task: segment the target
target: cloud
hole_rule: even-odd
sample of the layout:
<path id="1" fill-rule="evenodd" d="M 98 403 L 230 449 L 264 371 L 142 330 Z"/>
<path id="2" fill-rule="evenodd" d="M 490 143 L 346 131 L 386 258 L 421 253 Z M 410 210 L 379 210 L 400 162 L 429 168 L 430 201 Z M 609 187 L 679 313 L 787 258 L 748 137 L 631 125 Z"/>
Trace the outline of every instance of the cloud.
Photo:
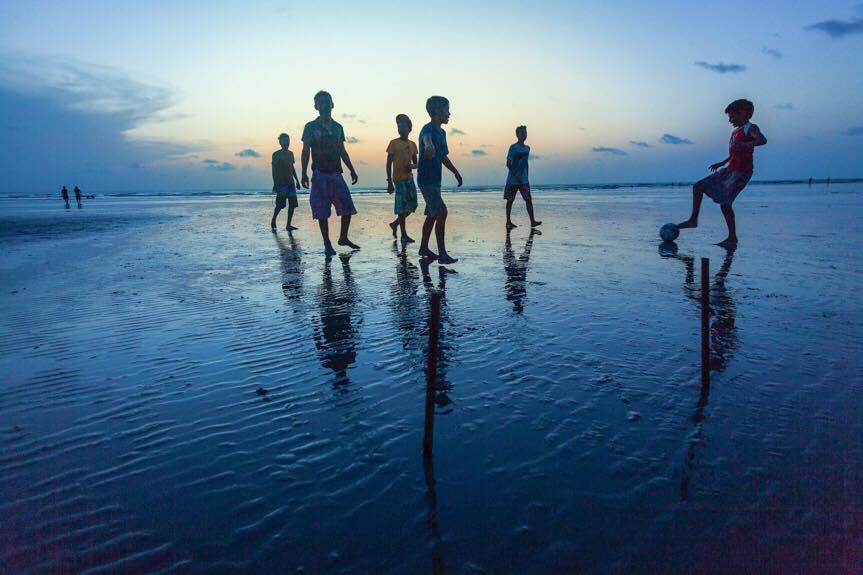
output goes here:
<path id="1" fill-rule="evenodd" d="M 844 131 L 844 135 L 849 136 L 863 136 L 863 126 L 851 126 Z"/>
<path id="2" fill-rule="evenodd" d="M 630 140 L 629 142 L 630 144 L 640 148 L 647 148 L 651 146 L 646 142 L 638 140 Z"/>
<path id="3" fill-rule="evenodd" d="M 245 158 L 246 157 L 255 158 L 259 158 L 263 156 L 260 153 L 252 149 L 245 149 L 233 154 L 237 157 Z"/>
<path id="4" fill-rule="evenodd" d="M 821 32 L 832 38 L 838 38 L 850 35 L 863 33 L 863 18 L 847 20 L 838 20 L 834 19 L 822 21 L 805 27 L 806 30 Z"/>
<path id="5" fill-rule="evenodd" d="M 351 114 L 343 113 L 340 117 L 346 120 L 351 120 L 356 118 L 356 114 Z"/>
<path id="6" fill-rule="evenodd" d="M 776 60 L 779 60 L 783 58 L 783 53 L 775 49 L 765 46 L 762 47 L 762 52 Z"/>
<path id="7" fill-rule="evenodd" d="M 482 149 L 475 149 L 471 150 L 471 156 L 476 157 L 484 157 L 488 155 L 486 151 Z"/>
<path id="8" fill-rule="evenodd" d="M 453 136 L 462 136 L 467 134 L 463 131 L 457 128 L 451 128 L 449 134 Z"/>
<path id="9" fill-rule="evenodd" d="M 350 136 L 346 138 L 346 144 L 350 145 L 359 143 L 361 141 L 357 138 L 352 136 Z"/>
<path id="10" fill-rule="evenodd" d="M 683 138 L 667 133 L 662 135 L 659 139 L 660 142 L 665 144 L 680 145 L 689 145 L 694 143 L 687 138 Z"/>
<path id="11" fill-rule="evenodd" d="M 773 106 L 776 110 L 794 111 L 797 109 L 796 108 L 792 103 L 788 102 L 780 104 L 778 104 Z"/>
<path id="12" fill-rule="evenodd" d="M 351 123 L 355 121 L 361 124 L 366 124 L 366 121 L 364 119 L 358 118 L 357 114 L 342 113 L 340 116 L 345 123 Z"/>
<path id="13" fill-rule="evenodd" d="M 713 64 L 703 61 L 695 61 L 694 65 L 698 66 L 711 71 L 721 74 L 742 72 L 746 70 L 746 66 L 738 64 L 726 64 L 721 62 Z"/>
<path id="14" fill-rule="evenodd" d="M 491 148 L 495 147 L 494 145 L 490 144 L 481 144 L 480 148 Z"/>
<path id="15" fill-rule="evenodd" d="M 234 170 L 236 167 L 235 165 L 227 162 L 220 162 L 216 160 L 210 159 L 205 159 L 200 162 L 205 165 L 205 169 L 210 171 L 221 172 L 226 172 Z"/>
<path id="16" fill-rule="evenodd" d="M 627 156 L 628 154 L 623 150 L 618 148 L 608 147 L 593 147 L 592 151 L 596 153 L 602 153 L 611 155 L 622 156 Z"/>

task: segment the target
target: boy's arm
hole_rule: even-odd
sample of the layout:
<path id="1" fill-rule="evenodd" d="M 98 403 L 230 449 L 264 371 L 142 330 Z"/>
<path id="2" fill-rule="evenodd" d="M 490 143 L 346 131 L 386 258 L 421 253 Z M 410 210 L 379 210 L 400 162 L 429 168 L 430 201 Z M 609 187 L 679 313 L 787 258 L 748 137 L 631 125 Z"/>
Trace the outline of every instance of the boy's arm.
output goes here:
<path id="1" fill-rule="evenodd" d="M 432 140 L 431 135 L 427 133 L 422 138 L 425 147 L 424 150 L 424 155 L 426 159 L 434 158 L 435 154 L 435 147 Z"/>
<path id="2" fill-rule="evenodd" d="M 461 187 L 463 182 L 462 177 L 458 171 L 447 156 L 444 156 L 441 161 L 442 165 L 443 165 L 453 173 L 457 181 L 458 187 Z"/>
<path id="3" fill-rule="evenodd" d="M 753 143 L 753 147 L 765 145 L 768 141 L 757 125 L 751 124 L 749 133 L 754 139 Z"/>
<path id="4" fill-rule="evenodd" d="M 392 166 L 394 157 L 392 153 L 388 153 L 387 156 L 386 167 L 387 185 L 387 189 L 388 193 L 394 193 L 394 185 L 392 179 Z"/>
<path id="5" fill-rule="evenodd" d="M 302 151 L 301 156 L 301 168 L 302 176 L 301 181 L 302 187 L 307 188 L 309 187 L 309 181 L 307 173 L 310 155 L 310 148 L 308 144 L 304 142 Z"/>
<path id="6" fill-rule="evenodd" d="M 274 159 L 271 163 L 272 172 L 273 184 L 273 192 L 277 191 L 276 190 L 276 183 L 278 174 L 277 173 L 276 161 Z"/>
<path id="7" fill-rule="evenodd" d="M 412 155 L 412 158 L 411 169 L 417 169 L 418 167 L 418 157 L 416 153 Z"/>
<path id="8" fill-rule="evenodd" d="M 300 182 L 298 176 L 297 178 L 297 173 L 294 164 L 291 164 L 291 170 L 293 178 L 296 184 L 296 187 L 300 187 Z"/>
<path id="9" fill-rule="evenodd" d="M 352 181 L 352 185 L 357 183 L 358 177 L 356 172 L 352 164 L 344 143 L 345 142 L 340 142 L 340 156 L 342 160 L 349 169 Z"/>

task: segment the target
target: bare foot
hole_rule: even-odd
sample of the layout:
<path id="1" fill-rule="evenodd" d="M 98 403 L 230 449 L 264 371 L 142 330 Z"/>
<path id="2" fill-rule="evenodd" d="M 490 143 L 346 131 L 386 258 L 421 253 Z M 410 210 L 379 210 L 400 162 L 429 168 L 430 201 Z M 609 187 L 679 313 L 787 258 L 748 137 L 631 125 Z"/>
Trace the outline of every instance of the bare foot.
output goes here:
<path id="1" fill-rule="evenodd" d="M 438 263 L 441 264 L 453 264 L 457 262 L 459 260 L 456 258 L 452 258 L 449 254 L 443 253 L 445 254 L 441 254 L 438 258 Z"/>
<path id="2" fill-rule="evenodd" d="M 437 259 L 438 257 L 439 256 L 427 248 L 425 248 L 421 247 L 418 253 L 420 257 L 424 258 L 433 259 Z"/>
<path id="3" fill-rule="evenodd" d="M 350 241 L 350 240 L 346 238 L 343 238 L 338 240 L 338 245 L 350 247 L 351 249 L 358 250 L 361 248 L 357 245 Z"/>
<path id="4" fill-rule="evenodd" d="M 738 241 L 736 237 L 732 238 L 730 237 L 714 245 L 716 245 L 728 249 L 734 249 L 737 245 Z"/>
<path id="5" fill-rule="evenodd" d="M 277 232 L 277 227 L 275 221 L 272 221 L 271 224 L 271 229 L 273 233 Z"/>
<path id="6" fill-rule="evenodd" d="M 516 228 L 518 226 L 511 222 L 507 222 L 506 225 L 506 229 L 508 229 L 508 230 Z"/>
<path id="7" fill-rule="evenodd" d="M 403 235 L 401 239 L 402 244 L 415 243 L 415 240 L 406 235 Z"/>
<path id="8" fill-rule="evenodd" d="M 532 222 L 531 223 L 531 227 L 535 227 L 541 225 L 542 223 L 542 221 L 534 221 Z"/>
<path id="9" fill-rule="evenodd" d="M 393 237 L 396 238 L 397 236 L 397 231 L 398 223 L 399 222 L 395 221 L 389 224 L 390 229 L 391 227 Z"/>
<path id="10" fill-rule="evenodd" d="M 288 231 L 288 232 L 297 230 L 300 229 L 296 227 L 291 225 L 289 225 L 286 227 L 286 231 Z"/>
<path id="11" fill-rule="evenodd" d="M 677 227 L 681 229 L 690 228 L 697 228 L 698 224 L 698 220 L 691 218 L 687 220 L 678 224 L 677 223 Z"/>
<path id="12" fill-rule="evenodd" d="M 325 246 L 325 254 L 328 258 L 329 257 L 336 255 L 336 252 L 332 246 L 331 243 L 326 243 Z"/>

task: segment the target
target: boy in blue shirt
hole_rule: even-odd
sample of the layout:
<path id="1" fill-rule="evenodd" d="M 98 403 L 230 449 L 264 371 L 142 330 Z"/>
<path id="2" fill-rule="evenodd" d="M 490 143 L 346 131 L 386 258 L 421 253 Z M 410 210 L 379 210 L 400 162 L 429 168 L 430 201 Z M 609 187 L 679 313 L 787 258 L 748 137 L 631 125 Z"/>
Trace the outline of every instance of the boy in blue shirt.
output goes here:
<path id="1" fill-rule="evenodd" d="M 460 188 L 463 182 L 462 177 L 448 157 L 448 149 L 446 141 L 446 134 L 440 125 L 448 123 L 450 115 L 448 99 L 441 96 L 431 96 L 426 103 L 426 109 L 432 120 L 421 129 L 419 137 L 418 177 L 417 181 L 426 204 L 425 213 L 426 217 L 423 227 L 419 255 L 426 258 L 437 259 L 440 264 L 451 264 L 459 261 L 447 253 L 445 246 L 445 224 L 448 212 L 441 195 L 442 165 L 451 171 L 457 180 L 457 184 Z M 428 248 L 431 231 L 434 226 L 438 249 L 437 255 Z"/>
<path id="2" fill-rule="evenodd" d="M 506 226 L 508 230 L 518 227 L 511 222 L 511 209 L 518 191 L 524 200 L 531 223 L 531 227 L 539 226 L 542 222 L 535 220 L 530 188 L 528 162 L 531 148 L 525 144 L 527 133 L 526 126 L 522 125 L 515 129 L 517 142 L 511 145 L 508 151 L 506 164 L 508 172 L 504 193 L 506 201 Z"/>

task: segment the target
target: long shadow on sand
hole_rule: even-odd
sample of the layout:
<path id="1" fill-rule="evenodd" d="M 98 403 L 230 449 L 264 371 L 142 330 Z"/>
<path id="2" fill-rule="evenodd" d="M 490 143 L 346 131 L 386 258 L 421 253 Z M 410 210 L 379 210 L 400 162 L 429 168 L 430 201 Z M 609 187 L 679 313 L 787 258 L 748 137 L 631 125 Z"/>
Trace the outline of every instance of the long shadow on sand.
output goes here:
<path id="1" fill-rule="evenodd" d="M 531 228 L 530 232 L 520 255 L 516 258 L 512 245 L 511 236 L 511 230 L 507 230 L 503 256 L 503 261 L 506 278 L 505 283 L 506 299 L 512 303 L 514 313 L 522 314 L 524 310 L 524 301 L 526 296 L 527 274 L 534 237 L 542 234 L 535 228 Z"/>
<path id="2" fill-rule="evenodd" d="M 725 369 L 738 345 L 738 338 L 736 332 L 736 305 L 726 286 L 726 280 L 731 268 L 735 249 L 728 249 L 719 270 L 715 275 L 710 290 L 710 310 L 713 317 L 710 327 L 710 371 L 720 372 Z M 710 381 L 702 381 L 698 401 L 692 418 L 695 428 L 692 432 L 686 454 L 680 488 L 680 499 L 688 500 L 691 477 L 695 467 L 696 446 L 704 442 L 704 423 L 707 417 L 705 412 L 709 401 L 710 389 Z M 660 246 L 660 256 L 667 258 L 684 262 L 685 274 L 683 287 L 685 296 L 694 303 L 696 311 L 700 313 L 700 289 L 695 282 L 695 257 L 687 255 L 678 255 L 676 243 L 670 242 Z"/>
<path id="3" fill-rule="evenodd" d="M 319 309 L 319 321 L 313 321 L 313 335 L 319 358 L 323 367 L 331 369 L 335 375 L 335 380 L 333 385 L 337 388 L 349 383 L 347 372 L 349 367 L 355 363 L 357 355 L 356 351 L 357 331 L 355 327 L 362 319 L 356 318 L 356 309 L 359 302 L 359 293 L 351 271 L 349 261 L 352 253 L 338 255 L 342 276 L 341 281 L 334 281 L 332 269 L 332 258 L 327 258 L 324 265 L 321 283 L 314 298 Z"/>

